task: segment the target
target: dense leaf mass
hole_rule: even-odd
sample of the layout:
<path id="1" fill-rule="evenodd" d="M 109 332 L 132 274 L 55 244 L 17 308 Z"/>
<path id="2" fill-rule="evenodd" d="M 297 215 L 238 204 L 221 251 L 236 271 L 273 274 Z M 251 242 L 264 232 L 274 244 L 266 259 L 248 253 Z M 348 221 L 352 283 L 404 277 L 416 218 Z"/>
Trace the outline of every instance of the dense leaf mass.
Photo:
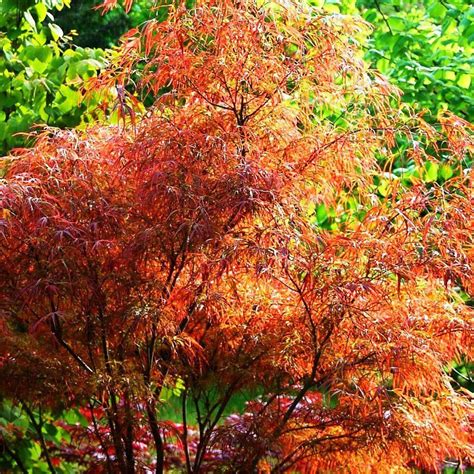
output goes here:
<path id="1" fill-rule="evenodd" d="M 91 96 L 87 104 L 83 99 L 82 85 L 101 68 L 105 65 L 104 51 L 99 49 L 81 48 L 74 47 L 71 37 L 64 35 L 60 27 L 54 23 L 52 14 L 56 9 L 64 6 L 62 0 L 40 1 L 30 1 L 2 0 L 0 7 L 0 146 L 0 156 L 7 154 L 14 147 L 24 146 L 28 141 L 26 132 L 35 125 L 42 124 L 59 127 L 70 127 L 92 122 L 97 115 L 91 113 L 97 106 L 97 100 Z"/>
<path id="2" fill-rule="evenodd" d="M 321 472 L 325 471 L 388 472 L 439 468 L 445 459 L 467 462 L 471 455 L 471 403 L 467 393 L 453 390 L 446 368 L 463 351 L 472 350 L 472 312 L 462 297 L 473 292 L 473 227 L 472 173 L 461 168 L 473 144 L 469 123 L 446 113 L 439 130 L 431 127 L 400 104 L 398 91 L 364 65 L 358 46 L 367 26 L 342 15 L 326 15 L 286 1 L 263 7 L 255 2 L 197 2 L 195 8 L 171 7 L 166 22 L 151 22 L 126 37 L 115 62 L 94 83 L 95 90 L 115 88 L 123 124 L 78 131 L 45 130 L 32 149 L 17 152 L 1 185 L 0 393 L 49 406 L 87 403 L 103 424 L 95 430 L 97 456 L 86 451 L 85 460 L 104 472 L 142 472 L 146 467 L 183 469 L 187 472 Z M 406 158 L 416 165 L 451 163 L 454 172 L 444 183 L 413 181 L 409 187 L 387 171 L 403 139 Z M 182 400 L 179 426 L 159 414 L 172 388 Z M 144 115 L 132 109 L 135 91 L 154 97 L 154 105 Z M 239 394 L 249 398 L 243 413 L 228 415 L 227 405 Z M 318 223 L 329 210 L 340 222 L 336 229 L 323 229 Z M 154 456 L 144 455 L 138 443 L 152 439 Z"/>

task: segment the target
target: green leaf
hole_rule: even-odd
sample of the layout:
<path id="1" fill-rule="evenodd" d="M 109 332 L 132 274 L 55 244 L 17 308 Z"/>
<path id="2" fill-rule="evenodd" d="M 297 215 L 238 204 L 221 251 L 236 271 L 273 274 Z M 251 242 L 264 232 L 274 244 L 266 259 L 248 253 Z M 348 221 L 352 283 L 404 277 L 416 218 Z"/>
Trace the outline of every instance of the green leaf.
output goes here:
<path id="1" fill-rule="evenodd" d="M 423 179 L 427 182 L 433 182 L 437 180 L 438 175 L 439 165 L 436 163 L 429 161 L 425 163 L 425 171 L 423 175 Z"/>
<path id="2" fill-rule="evenodd" d="M 52 424 L 48 424 L 44 426 L 43 431 L 45 431 L 47 436 L 45 437 L 49 440 L 55 441 L 56 435 L 58 434 L 58 430 L 57 427 Z"/>
<path id="3" fill-rule="evenodd" d="M 447 164 L 443 164 L 440 168 L 438 173 L 440 177 L 446 180 L 452 177 L 454 173 L 452 167 Z"/>
<path id="4" fill-rule="evenodd" d="M 392 54 L 394 56 L 399 56 L 405 44 L 405 43 L 410 39 L 405 36 L 400 35 L 397 40 L 394 46 L 393 45 Z"/>
<path id="5" fill-rule="evenodd" d="M 47 7 L 42 3 L 37 3 L 35 7 L 38 17 L 38 21 L 41 22 L 43 22 L 46 17 L 47 13 Z"/>
<path id="6" fill-rule="evenodd" d="M 70 425 L 74 425 L 79 422 L 79 420 L 77 410 L 69 410 L 64 413 L 63 418 L 66 423 Z"/>
<path id="7" fill-rule="evenodd" d="M 406 28 L 406 23 L 404 18 L 396 16 L 392 16 L 387 19 L 387 20 L 392 30 L 397 31 L 404 31 Z"/>
<path id="8" fill-rule="evenodd" d="M 168 402 L 174 395 L 172 388 L 167 387 L 163 387 L 160 393 L 160 400 L 163 402 Z"/>
<path id="9" fill-rule="evenodd" d="M 48 67 L 48 63 L 35 58 L 34 60 L 30 62 L 30 64 L 34 71 L 40 74 L 42 74 Z"/>
<path id="10" fill-rule="evenodd" d="M 367 14 L 365 16 L 365 20 L 368 22 L 372 23 L 376 20 L 377 16 L 377 12 L 374 10 L 369 10 Z"/>
<path id="11" fill-rule="evenodd" d="M 454 81 L 456 78 L 456 73 L 453 71 L 447 70 L 449 71 L 445 71 L 444 75 L 444 79 L 451 81 Z"/>
<path id="12" fill-rule="evenodd" d="M 175 385 L 173 388 L 173 394 L 178 397 L 180 396 L 182 392 L 186 387 L 183 379 L 182 379 L 178 377 L 176 381 Z"/>
<path id="13" fill-rule="evenodd" d="M 30 62 L 36 60 L 40 61 L 44 63 L 49 63 L 52 58 L 52 53 L 51 49 L 47 46 L 32 46 L 30 45 L 25 47 L 24 51 L 24 55 Z"/>
<path id="14" fill-rule="evenodd" d="M 450 17 L 446 17 L 443 21 L 442 26 L 442 32 L 441 30 L 442 35 L 446 35 L 451 33 L 457 28 L 457 24 L 455 20 L 454 19 Z"/>
<path id="15" fill-rule="evenodd" d="M 436 1 L 434 2 L 433 2 L 432 6 L 428 8 L 428 13 L 434 18 L 443 18 L 449 10 L 441 3 L 442 2 Z"/>
<path id="16" fill-rule="evenodd" d="M 39 460 L 41 456 L 41 448 L 38 443 L 34 443 L 29 450 L 30 456 L 32 460 Z"/>
<path id="17" fill-rule="evenodd" d="M 316 212 L 317 223 L 322 224 L 328 219 L 328 215 L 327 210 L 324 204 L 317 205 Z"/>
<path id="18" fill-rule="evenodd" d="M 25 415 L 24 415 L 17 418 L 13 421 L 13 423 L 15 426 L 24 430 L 26 430 L 29 428 L 30 424 L 30 422 L 27 416 Z"/>
<path id="19" fill-rule="evenodd" d="M 469 74 L 461 74 L 458 79 L 457 84 L 461 87 L 467 89 L 469 89 L 471 82 L 471 75 Z"/>
<path id="20" fill-rule="evenodd" d="M 53 23 L 51 23 L 48 25 L 54 40 L 56 41 L 63 36 L 63 30 L 57 25 Z"/>
<path id="21" fill-rule="evenodd" d="M 389 181 L 384 179 L 385 180 L 381 180 L 381 182 L 379 186 L 378 185 L 377 190 L 381 196 L 386 197 L 389 193 Z"/>
<path id="22" fill-rule="evenodd" d="M 36 27 L 36 23 L 33 17 L 29 11 L 28 10 L 24 12 L 24 17 L 27 22 L 32 28 L 35 32 L 37 31 Z"/>

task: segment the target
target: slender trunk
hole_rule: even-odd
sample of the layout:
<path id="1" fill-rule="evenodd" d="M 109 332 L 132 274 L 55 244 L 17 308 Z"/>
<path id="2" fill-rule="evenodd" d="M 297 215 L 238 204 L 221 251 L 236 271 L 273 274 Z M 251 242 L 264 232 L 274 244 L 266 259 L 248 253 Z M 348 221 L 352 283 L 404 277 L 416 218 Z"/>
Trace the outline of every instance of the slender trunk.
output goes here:
<path id="1" fill-rule="evenodd" d="M 152 327 L 152 333 L 151 338 L 147 345 L 147 360 L 146 367 L 144 370 L 144 382 L 149 391 L 148 397 L 146 401 L 146 408 L 148 420 L 156 451 L 156 465 L 155 474 L 161 474 L 164 472 L 164 450 L 163 441 L 160 432 L 158 421 L 156 415 L 155 393 L 151 390 L 151 376 L 155 355 L 156 329 L 157 329 L 155 321 Z"/>
<path id="2" fill-rule="evenodd" d="M 200 440 L 198 446 L 196 454 L 193 468 L 193 472 L 200 473 L 201 466 L 208 447 L 208 444 L 211 438 L 214 429 L 218 423 L 222 416 L 229 402 L 230 401 L 236 385 L 235 381 L 228 388 L 220 403 L 220 407 L 218 408 L 213 420 L 210 419 L 211 417 L 209 413 L 206 417 L 205 422 L 208 426 Z"/>
<path id="3" fill-rule="evenodd" d="M 133 429 L 133 418 L 131 410 L 130 401 L 128 391 L 126 391 L 124 396 L 125 410 L 126 423 L 125 442 L 125 452 L 127 464 L 128 474 L 135 474 L 135 461 L 133 447 L 134 430 Z"/>
<path id="4" fill-rule="evenodd" d="M 89 404 L 89 409 L 93 423 L 94 430 L 95 434 L 104 453 L 106 457 L 107 461 L 107 470 L 108 474 L 113 474 L 113 468 L 112 461 L 109 454 L 107 447 L 101 434 L 98 427 L 97 420 L 94 413 L 94 409 L 91 402 Z"/>
<path id="5" fill-rule="evenodd" d="M 115 453 L 119 468 L 120 472 L 123 474 L 127 474 L 127 466 L 125 461 L 124 450 L 120 433 L 120 426 L 117 426 L 118 420 L 117 421 L 116 403 L 112 403 L 112 409 L 109 405 L 105 406 L 105 410 L 109 427 L 111 432 Z M 115 396 L 111 394 L 109 396 L 114 400 Z"/>
<path id="6" fill-rule="evenodd" d="M 104 312 L 101 306 L 99 306 L 98 316 L 100 327 L 101 346 L 105 369 L 109 380 L 106 384 L 106 388 L 108 393 L 109 399 L 106 404 L 106 411 L 108 423 L 110 428 L 115 450 L 116 457 L 119 467 L 121 473 L 125 474 L 129 474 L 126 461 L 122 437 L 122 429 L 119 417 L 116 392 L 112 387 L 108 386 L 109 383 L 113 383 L 114 375 L 110 357 L 107 336 L 107 330 Z"/>
<path id="7" fill-rule="evenodd" d="M 187 390 L 184 390 L 183 394 L 182 403 L 182 409 L 183 431 L 183 444 L 185 453 L 186 465 L 187 472 L 188 474 L 192 473 L 189 452 L 188 440 L 188 436 L 187 429 L 188 431 L 187 420 L 187 409 L 186 405 L 187 401 Z"/>
<path id="8" fill-rule="evenodd" d="M 164 447 L 156 415 L 156 408 L 154 402 L 146 401 L 146 407 L 149 424 L 154 441 L 156 452 L 156 465 L 155 474 L 163 474 L 164 470 Z"/>
<path id="9" fill-rule="evenodd" d="M 272 439 L 275 440 L 279 437 L 293 414 L 298 405 L 312 386 L 313 386 L 322 351 L 319 349 L 314 355 L 311 372 L 305 383 L 288 408 L 279 424 L 273 432 Z M 255 472 L 257 468 L 258 463 L 263 455 L 263 452 L 257 452 L 251 460 L 251 472 Z"/>

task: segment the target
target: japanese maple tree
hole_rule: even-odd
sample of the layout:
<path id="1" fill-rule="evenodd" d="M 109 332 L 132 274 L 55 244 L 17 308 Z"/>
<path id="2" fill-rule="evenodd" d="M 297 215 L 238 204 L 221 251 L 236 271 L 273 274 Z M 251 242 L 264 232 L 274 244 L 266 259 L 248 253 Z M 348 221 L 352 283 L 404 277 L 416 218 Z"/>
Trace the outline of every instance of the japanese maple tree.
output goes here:
<path id="1" fill-rule="evenodd" d="M 78 427 L 74 442 L 92 472 L 137 472 L 175 470 L 182 472 L 337 472 L 406 472 L 413 468 L 438 469 L 446 459 L 467 463 L 472 455 L 471 394 L 453 389 L 447 366 L 472 349 L 472 311 L 462 298 L 473 292 L 473 223 L 472 172 L 462 166 L 472 148 L 472 126 L 451 114 L 440 117 L 440 128 L 433 128 L 401 104 L 398 91 L 363 63 L 359 45 L 367 33 L 365 24 L 350 17 L 326 14 L 292 1 L 272 2 L 217 0 L 169 7 L 167 19 L 128 33 L 108 71 L 93 82 L 94 91 L 116 89 L 120 126 L 97 125 L 84 131 L 47 129 L 38 136 L 35 146 L 11 156 L 0 190 L 0 273 L 0 394 L 44 407 L 82 406 L 90 422 L 89 430 Z M 443 181 L 414 179 L 409 183 L 389 172 L 394 159 L 403 159 L 426 171 L 448 162 L 458 171 Z M 171 422 L 165 409 L 180 397 L 180 423 Z M 229 413 L 236 396 L 248 400 L 243 410 Z M 139 97 L 154 103 L 145 111 L 136 107 Z M 335 226 L 321 225 L 330 215 Z"/>

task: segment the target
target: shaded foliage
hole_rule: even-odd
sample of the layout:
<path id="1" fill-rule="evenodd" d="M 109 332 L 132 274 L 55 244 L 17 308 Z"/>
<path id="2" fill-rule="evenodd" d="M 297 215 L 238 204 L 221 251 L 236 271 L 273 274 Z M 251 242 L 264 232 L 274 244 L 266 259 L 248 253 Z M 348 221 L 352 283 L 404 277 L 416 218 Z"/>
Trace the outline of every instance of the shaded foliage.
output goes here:
<path id="1" fill-rule="evenodd" d="M 150 0 L 142 1 L 134 4 L 131 11 L 126 14 L 123 8 L 117 8 L 110 12 L 104 15 L 101 11 L 96 8 L 99 2 L 92 0 L 72 0 L 71 8 L 63 10 L 57 14 L 56 19 L 57 24 L 66 32 L 76 31 L 77 35 L 74 40 L 75 44 L 82 47 L 99 48 L 109 48 L 116 45 L 120 37 L 128 30 L 150 19 L 153 14 L 152 10 L 154 3 Z"/>
<path id="2" fill-rule="evenodd" d="M 83 460 L 79 458 L 80 463 L 71 461 L 71 457 L 67 452 L 68 445 L 71 441 L 70 431 L 76 430 L 76 423 L 84 427 L 87 425 L 85 418 L 76 410 L 49 412 L 35 409 L 23 402 L 16 406 L 9 401 L 3 400 L 0 406 L 0 469 L 4 472 L 41 472 L 76 473 L 84 471 Z"/>

